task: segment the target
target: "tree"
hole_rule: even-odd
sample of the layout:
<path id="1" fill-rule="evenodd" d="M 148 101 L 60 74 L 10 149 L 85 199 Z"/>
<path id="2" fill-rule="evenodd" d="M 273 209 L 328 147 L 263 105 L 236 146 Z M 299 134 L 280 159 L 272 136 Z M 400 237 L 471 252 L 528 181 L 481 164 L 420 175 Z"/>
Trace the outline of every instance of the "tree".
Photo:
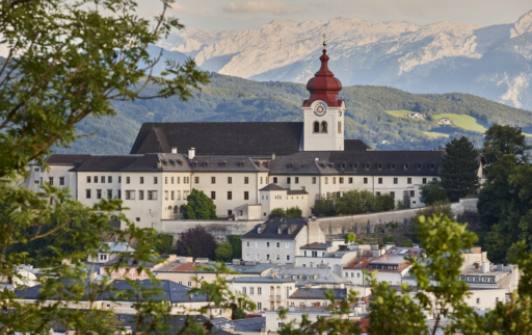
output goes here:
<path id="1" fill-rule="evenodd" d="M 421 191 L 421 201 L 427 205 L 430 206 L 436 203 L 444 203 L 448 201 L 447 194 L 446 190 L 443 187 L 439 181 L 432 181 L 422 186 Z"/>
<path id="2" fill-rule="evenodd" d="M 88 298 L 91 307 L 98 293 L 113 291 L 106 276 L 100 282 L 91 282 L 84 260 L 105 248 L 105 241 L 121 242 L 133 247 L 135 251 L 119 258 L 110 271 L 134 264 L 140 264 L 132 272 L 151 274 L 141 264 L 157 262 L 159 257 L 155 249 L 159 239 L 154 230 L 137 228 L 120 213 L 121 202 L 117 200 L 103 200 L 91 208 L 84 207 L 63 191 L 46 185 L 38 195 L 18 186 L 29 162 L 43 163 L 52 146 L 66 146 L 76 137 L 75 126 L 88 115 L 99 116 L 114 114 L 112 103 L 116 101 L 146 99 L 176 95 L 184 99 L 190 96 L 194 88 L 207 81 L 207 75 L 197 70 L 191 59 L 183 64 L 169 64 L 161 77 L 154 77 L 150 71 L 161 57 L 151 57 L 147 50 L 150 45 L 167 36 L 171 31 L 182 27 L 177 20 L 166 15 L 172 1 L 161 1 L 162 10 L 155 20 L 144 19 L 136 14 L 137 3 L 127 0 L 101 1 L 92 0 L 82 1 L 45 0 L 41 1 L 0 1 L 0 48 L 7 53 L 0 61 L 0 277 L 14 279 L 19 277 L 18 267 L 23 264 L 45 267 L 39 281 L 43 300 L 30 305 L 16 303 L 13 291 L 0 291 L 0 303 L 4 312 L 0 314 L 0 333 L 48 333 L 49 326 L 59 322 L 69 326 L 77 333 L 115 333 L 120 327 L 117 317 L 108 311 L 96 310 L 70 310 L 63 307 L 65 302 Z M 168 305 L 148 300 L 135 303 L 138 330 L 158 330 L 165 325 L 161 316 L 169 312 Z M 157 87 L 153 94 L 146 95 L 143 88 L 148 85 Z M 51 306 L 42 301 L 52 296 L 59 302 Z M 122 231 L 112 223 L 117 220 L 122 222 Z"/>
<path id="3" fill-rule="evenodd" d="M 229 262 L 232 260 L 233 252 L 231 244 L 228 242 L 221 242 L 216 246 L 215 251 L 215 259 L 216 261 L 225 262 Z"/>
<path id="4" fill-rule="evenodd" d="M 357 237 L 355 233 L 354 232 L 350 232 L 346 234 L 344 241 L 345 244 L 355 244 L 357 239 Z"/>
<path id="5" fill-rule="evenodd" d="M 286 217 L 289 218 L 301 218 L 302 216 L 302 210 L 297 207 L 291 207 L 286 210 Z"/>
<path id="6" fill-rule="evenodd" d="M 454 139 L 446 145 L 445 152 L 442 159 L 441 174 L 441 185 L 446 191 L 450 201 L 455 202 L 467 195 L 474 194 L 477 192 L 479 181 L 478 174 L 479 164 L 478 153 L 471 142 L 465 136 L 458 139 Z"/>
<path id="7" fill-rule="evenodd" d="M 148 46 L 167 36 L 173 30 L 183 28 L 178 20 L 165 15 L 173 1 L 161 1 L 162 11 L 154 21 L 140 18 L 136 13 L 137 3 L 126 0 L 108 1 L 103 2 L 95 0 L 77 1 L 46 0 L 42 1 L 3 1 L 0 6 L 0 30 L 2 34 L 1 46 L 7 53 L 0 67 L 0 152 L 0 177 L 16 172 L 23 172 L 29 161 L 43 159 L 53 145 L 66 145 L 75 138 L 75 124 L 89 115 L 98 116 L 113 114 L 112 101 L 117 101 L 166 97 L 176 94 L 183 98 L 189 97 L 193 88 L 207 81 L 207 75 L 197 70 L 193 61 L 189 60 L 183 64 L 168 64 L 161 77 L 154 77 L 151 71 L 158 62 L 159 56 L 149 56 Z M 150 95 L 144 95 L 143 88 L 151 84 L 158 86 L 158 90 Z"/>
<path id="8" fill-rule="evenodd" d="M 167 255 L 173 252 L 174 251 L 173 244 L 173 236 L 169 234 L 165 234 L 161 233 L 162 234 L 158 234 L 158 242 L 156 246 L 156 248 L 159 254 L 163 255 Z"/>
<path id="9" fill-rule="evenodd" d="M 320 199 L 315 201 L 314 206 L 312 209 L 313 216 L 314 215 L 318 217 L 323 217 L 332 216 L 336 215 L 336 209 L 334 200 L 330 199 Z"/>
<path id="10" fill-rule="evenodd" d="M 282 208 L 275 208 L 270 211 L 269 218 L 282 218 L 286 217 L 286 211 Z"/>
<path id="11" fill-rule="evenodd" d="M 492 261 L 503 262 L 507 260 L 507 252 L 514 242 L 523 240 L 532 252 L 532 214 L 530 210 L 532 202 L 532 180 L 530 176 L 532 172 L 532 165 L 527 160 L 526 154 L 527 147 L 520 129 L 504 126 L 494 125 L 488 130 L 483 150 L 483 155 L 486 159 L 486 165 L 485 169 L 486 181 L 479 195 L 478 209 L 480 221 L 481 244 L 486 248 Z"/>
<path id="12" fill-rule="evenodd" d="M 228 235 L 227 237 L 227 241 L 231 244 L 232 254 L 232 259 L 241 259 L 242 257 L 242 244 L 241 237 L 238 235 Z"/>
<path id="13" fill-rule="evenodd" d="M 196 258 L 205 258 L 214 259 L 215 256 L 216 242 L 213 235 L 212 235 L 202 227 L 199 226 L 194 228 L 189 229 L 180 235 L 177 245 L 176 251 L 178 255 L 189 256 Z"/>
<path id="14" fill-rule="evenodd" d="M 198 219 L 202 220 L 215 219 L 216 217 L 216 207 L 212 199 L 208 197 L 201 191 L 193 189 L 187 198 L 187 204 L 183 208 L 183 214 L 186 219 Z"/>

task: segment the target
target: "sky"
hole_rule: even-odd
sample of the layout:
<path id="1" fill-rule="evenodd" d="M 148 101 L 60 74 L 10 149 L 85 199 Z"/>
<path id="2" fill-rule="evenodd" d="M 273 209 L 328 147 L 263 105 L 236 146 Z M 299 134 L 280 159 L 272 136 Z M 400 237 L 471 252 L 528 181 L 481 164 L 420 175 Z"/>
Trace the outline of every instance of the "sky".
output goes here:
<path id="1" fill-rule="evenodd" d="M 422 24 L 444 21 L 467 23 L 483 26 L 497 24 L 514 22 L 522 15 L 532 9 L 532 0 L 527 0 L 177 0 L 172 7 L 171 14 L 179 18 L 185 25 L 196 29 L 217 30 L 252 28 L 273 20 L 288 19 L 299 21 L 312 19 L 325 20 L 336 17 L 357 18 L 372 21 L 405 21 Z M 155 0 L 137 0 L 139 4 L 139 9 L 142 14 L 148 16 L 154 16 L 160 8 Z"/>

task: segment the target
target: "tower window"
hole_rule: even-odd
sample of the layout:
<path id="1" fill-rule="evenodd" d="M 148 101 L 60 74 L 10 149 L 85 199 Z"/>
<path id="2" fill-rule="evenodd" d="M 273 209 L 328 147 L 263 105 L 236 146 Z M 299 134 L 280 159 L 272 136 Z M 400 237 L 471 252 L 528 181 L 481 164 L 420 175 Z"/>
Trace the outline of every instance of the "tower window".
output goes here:
<path id="1" fill-rule="evenodd" d="M 313 124 L 313 132 L 315 133 L 319 133 L 320 131 L 320 125 L 318 121 L 315 121 Z"/>
<path id="2" fill-rule="evenodd" d="M 321 133 L 326 133 L 328 132 L 327 127 L 327 122 L 323 121 L 321 123 Z"/>
<path id="3" fill-rule="evenodd" d="M 341 134 L 342 132 L 342 125 L 341 121 L 338 121 L 338 134 Z"/>

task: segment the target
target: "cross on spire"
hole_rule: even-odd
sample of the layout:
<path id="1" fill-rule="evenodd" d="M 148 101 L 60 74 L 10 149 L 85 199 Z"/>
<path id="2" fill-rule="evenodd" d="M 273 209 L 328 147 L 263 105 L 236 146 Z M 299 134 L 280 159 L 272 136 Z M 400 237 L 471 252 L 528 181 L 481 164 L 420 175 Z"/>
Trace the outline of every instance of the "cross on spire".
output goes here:
<path id="1" fill-rule="evenodd" d="M 324 32 L 322 35 L 322 40 L 323 40 L 322 44 L 324 49 L 328 48 L 327 47 L 326 35 Z"/>

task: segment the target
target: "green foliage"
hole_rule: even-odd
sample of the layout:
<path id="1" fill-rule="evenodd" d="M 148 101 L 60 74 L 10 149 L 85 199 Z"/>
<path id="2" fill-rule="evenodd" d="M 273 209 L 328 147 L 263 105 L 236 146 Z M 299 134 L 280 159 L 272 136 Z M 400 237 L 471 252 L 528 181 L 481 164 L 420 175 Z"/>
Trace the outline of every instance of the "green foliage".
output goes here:
<path id="1" fill-rule="evenodd" d="M 0 67 L 0 155 L 0 177 L 16 172 L 23 172 L 29 161 L 42 159 L 53 145 L 63 146 L 75 139 L 75 125 L 89 115 L 98 116 L 113 115 L 112 101 L 146 99 L 175 95 L 182 99 L 191 97 L 191 89 L 208 80 L 206 74 L 197 70 L 193 61 L 189 60 L 182 64 L 168 64 L 164 77 L 152 77 L 149 70 L 157 64 L 157 59 L 150 56 L 147 50 L 148 46 L 167 36 L 171 31 L 183 27 L 176 19 L 167 17 L 166 12 L 173 1 L 161 1 L 162 13 L 153 20 L 143 19 L 136 14 L 137 4 L 129 0 L 103 1 L 90 0 L 69 2 L 58 0 L 42 1 L 3 1 L 0 6 L 0 30 L 2 34 L 1 48 L 7 52 Z M 157 89 L 147 94 L 141 89 L 146 85 L 156 85 Z"/>
<path id="2" fill-rule="evenodd" d="M 432 181 L 422 186 L 421 191 L 421 201 L 426 205 L 430 206 L 436 203 L 444 203 L 448 201 L 447 194 L 446 190 L 443 187 L 439 181 Z"/>
<path id="3" fill-rule="evenodd" d="M 174 251 L 173 242 L 173 236 L 169 234 L 160 233 L 157 237 L 156 250 L 157 248 L 158 253 L 162 255 L 166 255 L 170 254 Z"/>
<path id="4" fill-rule="evenodd" d="M 513 244 L 519 241 L 523 241 L 528 249 L 528 252 L 532 251 L 532 177 L 532 165 L 527 160 L 526 154 L 527 147 L 520 129 L 496 125 L 488 130 L 482 156 L 486 158 L 485 174 L 487 179 L 479 195 L 478 209 L 480 218 L 481 242 L 494 262 L 503 262 L 508 260 L 507 253 Z"/>
<path id="5" fill-rule="evenodd" d="M 214 236 L 207 231 L 203 227 L 199 226 L 197 227 L 188 229 L 188 230 L 180 234 L 180 237 L 177 243 L 176 253 L 179 255 L 188 256 L 195 258 L 205 258 L 214 259 L 215 255 L 216 243 Z"/>
<path id="6" fill-rule="evenodd" d="M 302 216 L 302 210 L 297 207 L 292 207 L 285 210 L 281 208 L 276 208 L 271 211 L 269 217 L 272 218 L 280 218 L 278 217 L 285 218 L 301 218 Z"/>
<path id="7" fill-rule="evenodd" d="M 216 261 L 225 262 L 230 262 L 232 259 L 233 254 L 232 245 L 228 242 L 221 242 L 216 246 L 215 253 L 215 259 Z"/>
<path id="8" fill-rule="evenodd" d="M 346 234 L 344 242 L 346 243 L 344 244 L 355 244 L 357 240 L 357 237 L 355 233 L 351 232 L 350 232 Z"/>
<path id="9" fill-rule="evenodd" d="M 467 195 L 476 194 L 478 187 L 478 170 L 479 166 L 478 153 L 471 142 L 465 136 L 458 139 L 454 139 L 446 145 L 445 152 L 442 160 L 441 175 L 441 185 L 446 191 L 450 201 L 455 202 Z"/>
<path id="10" fill-rule="evenodd" d="M 232 253 L 233 253 L 231 258 L 234 259 L 241 259 L 242 257 L 242 244 L 241 237 L 238 235 L 229 235 L 227 236 L 227 240 L 231 245 Z"/>
<path id="11" fill-rule="evenodd" d="M 208 197 L 201 191 L 193 189 L 187 198 L 187 204 L 183 206 L 183 213 L 185 219 L 199 219 L 201 220 L 216 219 L 216 207 L 212 199 Z"/>
<path id="12" fill-rule="evenodd" d="M 346 192 L 341 196 L 327 199 L 321 199 L 316 201 L 312 210 L 313 214 L 319 217 L 327 216 L 359 214 L 386 211 L 391 210 L 395 208 L 395 202 L 393 197 L 391 194 L 375 195 L 368 191 L 362 191 L 354 190 Z"/>

